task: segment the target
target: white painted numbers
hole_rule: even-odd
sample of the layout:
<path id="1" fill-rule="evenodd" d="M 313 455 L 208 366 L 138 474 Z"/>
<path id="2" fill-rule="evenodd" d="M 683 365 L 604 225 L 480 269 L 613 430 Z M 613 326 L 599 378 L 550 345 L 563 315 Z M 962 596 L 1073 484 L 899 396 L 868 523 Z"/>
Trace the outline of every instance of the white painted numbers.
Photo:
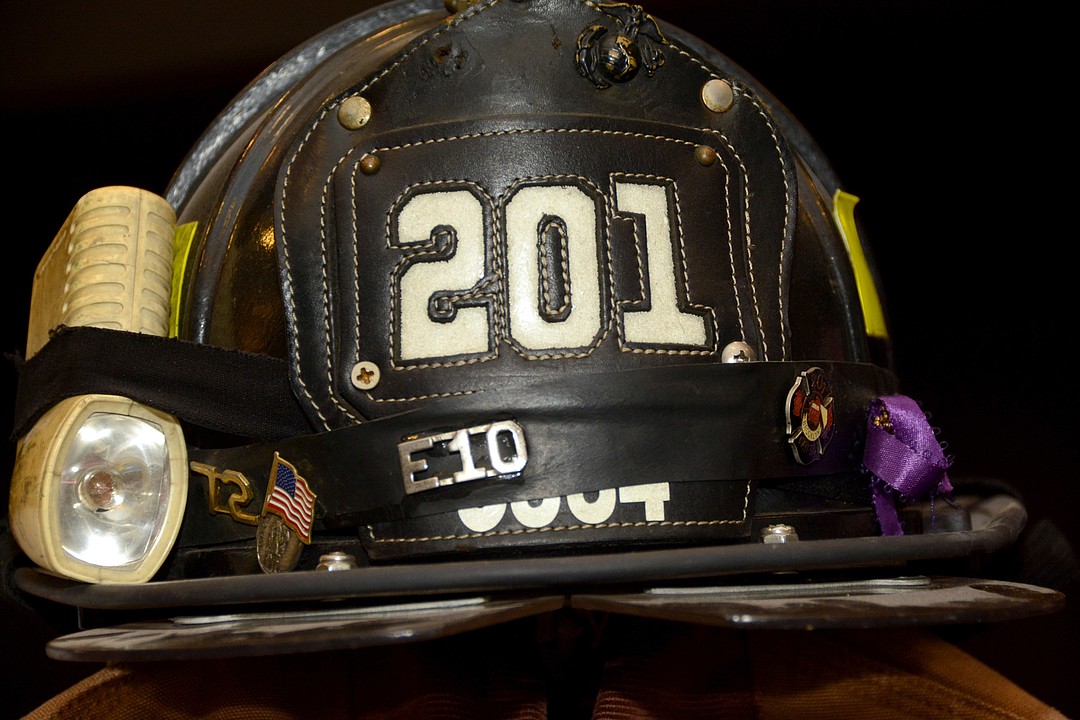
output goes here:
<path id="1" fill-rule="evenodd" d="M 605 523 L 614 515 L 617 505 L 640 504 L 643 508 L 645 522 L 662 522 L 666 520 L 665 504 L 670 500 L 670 487 L 668 483 L 652 483 L 598 491 L 593 500 L 584 494 L 571 495 L 564 498 L 549 498 L 538 501 L 523 501 L 459 510 L 458 517 L 468 530 L 479 534 L 494 531 L 503 521 L 508 508 L 515 521 L 526 528 L 537 529 L 547 527 L 555 521 L 565 500 L 571 514 L 578 522 L 588 525 L 599 525 Z"/>

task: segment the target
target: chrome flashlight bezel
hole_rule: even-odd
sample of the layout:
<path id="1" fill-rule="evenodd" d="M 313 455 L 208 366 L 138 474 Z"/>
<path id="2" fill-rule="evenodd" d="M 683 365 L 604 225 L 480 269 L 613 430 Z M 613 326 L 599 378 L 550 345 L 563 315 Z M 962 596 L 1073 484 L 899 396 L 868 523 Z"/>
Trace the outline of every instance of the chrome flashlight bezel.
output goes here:
<path id="1" fill-rule="evenodd" d="M 21 548 L 34 563 L 57 575 L 90 583 L 141 583 L 150 580 L 162 566 L 178 535 L 187 499 L 187 451 L 181 427 L 174 417 L 126 398 L 110 395 L 84 395 L 63 400 L 42 416 L 30 432 L 19 441 L 10 495 L 9 516 L 13 535 Z M 167 476 L 167 490 L 162 500 L 167 505 L 158 516 L 160 524 L 149 540 L 147 548 L 140 558 L 123 565 L 109 567 L 97 565 L 77 558 L 64 549 L 59 487 L 71 447 L 79 431 L 91 417 L 100 414 L 109 414 L 138 419 L 156 426 L 164 437 L 167 458 L 162 458 Z"/>

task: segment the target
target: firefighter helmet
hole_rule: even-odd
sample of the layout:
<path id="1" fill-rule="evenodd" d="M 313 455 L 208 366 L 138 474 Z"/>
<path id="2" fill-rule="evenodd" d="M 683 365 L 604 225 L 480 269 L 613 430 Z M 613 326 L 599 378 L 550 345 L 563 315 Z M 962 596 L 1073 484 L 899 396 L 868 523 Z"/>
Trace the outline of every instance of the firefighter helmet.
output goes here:
<path id="1" fill-rule="evenodd" d="M 918 574 L 922 566 L 1000 549 L 1016 539 L 1025 511 L 1013 497 L 968 495 L 953 487 L 948 460 L 918 403 L 901 394 L 870 258 L 848 194 L 805 129 L 741 67 L 691 35 L 636 6 L 585 0 L 395 1 L 332 28 L 273 65 L 226 109 L 185 159 L 164 195 L 106 187 L 83 198 L 40 266 L 17 409 L 21 437 L 10 504 L 14 534 L 32 561 L 16 578 L 26 592 L 84 608 L 168 610 L 260 604 L 291 607 L 336 597 L 347 603 L 312 629 L 251 615 L 238 629 L 186 652 L 247 653 L 413 639 L 565 606 L 667 616 L 699 612 L 707 597 L 713 622 L 774 627 L 921 623 L 1049 611 L 1060 595 L 1034 587 L 971 583 Z M 154 626 L 156 641 L 135 645 L 94 629 L 52 643 L 57 657 L 175 657 L 183 623 Z M 250 643 L 249 628 L 285 623 L 267 644 Z M 398 611 L 378 622 L 367 611 L 393 597 Z"/>

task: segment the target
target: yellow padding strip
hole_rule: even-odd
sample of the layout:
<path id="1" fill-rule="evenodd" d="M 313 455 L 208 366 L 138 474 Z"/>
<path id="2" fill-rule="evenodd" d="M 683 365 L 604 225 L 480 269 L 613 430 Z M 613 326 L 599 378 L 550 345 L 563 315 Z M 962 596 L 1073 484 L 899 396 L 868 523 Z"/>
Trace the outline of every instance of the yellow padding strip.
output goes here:
<path id="1" fill-rule="evenodd" d="M 861 244 L 854 216 L 854 207 L 860 201 L 858 197 L 838 189 L 833 196 L 833 216 L 847 249 L 853 268 L 867 332 L 869 336 L 888 340 L 888 332 L 881 300 L 868 262 Z"/>
<path id="2" fill-rule="evenodd" d="M 198 222 L 191 222 L 176 227 L 174 238 L 174 248 L 172 282 L 169 334 L 170 339 L 178 336 L 182 290 L 191 247 L 198 227 Z"/>

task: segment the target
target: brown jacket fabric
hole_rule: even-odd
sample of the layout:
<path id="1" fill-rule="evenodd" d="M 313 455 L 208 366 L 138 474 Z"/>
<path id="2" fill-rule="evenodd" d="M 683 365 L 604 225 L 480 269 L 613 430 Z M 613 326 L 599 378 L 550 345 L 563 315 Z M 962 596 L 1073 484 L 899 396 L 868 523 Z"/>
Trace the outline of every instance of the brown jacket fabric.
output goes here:
<path id="1" fill-rule="evenodd" d="M 26 720 L 295 720 L 539 720 L 543 718 L 589 718 L 593 720 L 659 720 L 724 718 L 758 720 L 857 718 L 865 720 L 949 719 L 1048 720 L 1066 717 L 955 646 L 924 630 L 792 631 L 740 631 L 670 623 L 623 626 L 620 632 L 588 633 L 576 625 L 538 623 L 525 634 L 509 626 L 421 644 L 302 655 L 110 665 L 29 713 Z"/>

